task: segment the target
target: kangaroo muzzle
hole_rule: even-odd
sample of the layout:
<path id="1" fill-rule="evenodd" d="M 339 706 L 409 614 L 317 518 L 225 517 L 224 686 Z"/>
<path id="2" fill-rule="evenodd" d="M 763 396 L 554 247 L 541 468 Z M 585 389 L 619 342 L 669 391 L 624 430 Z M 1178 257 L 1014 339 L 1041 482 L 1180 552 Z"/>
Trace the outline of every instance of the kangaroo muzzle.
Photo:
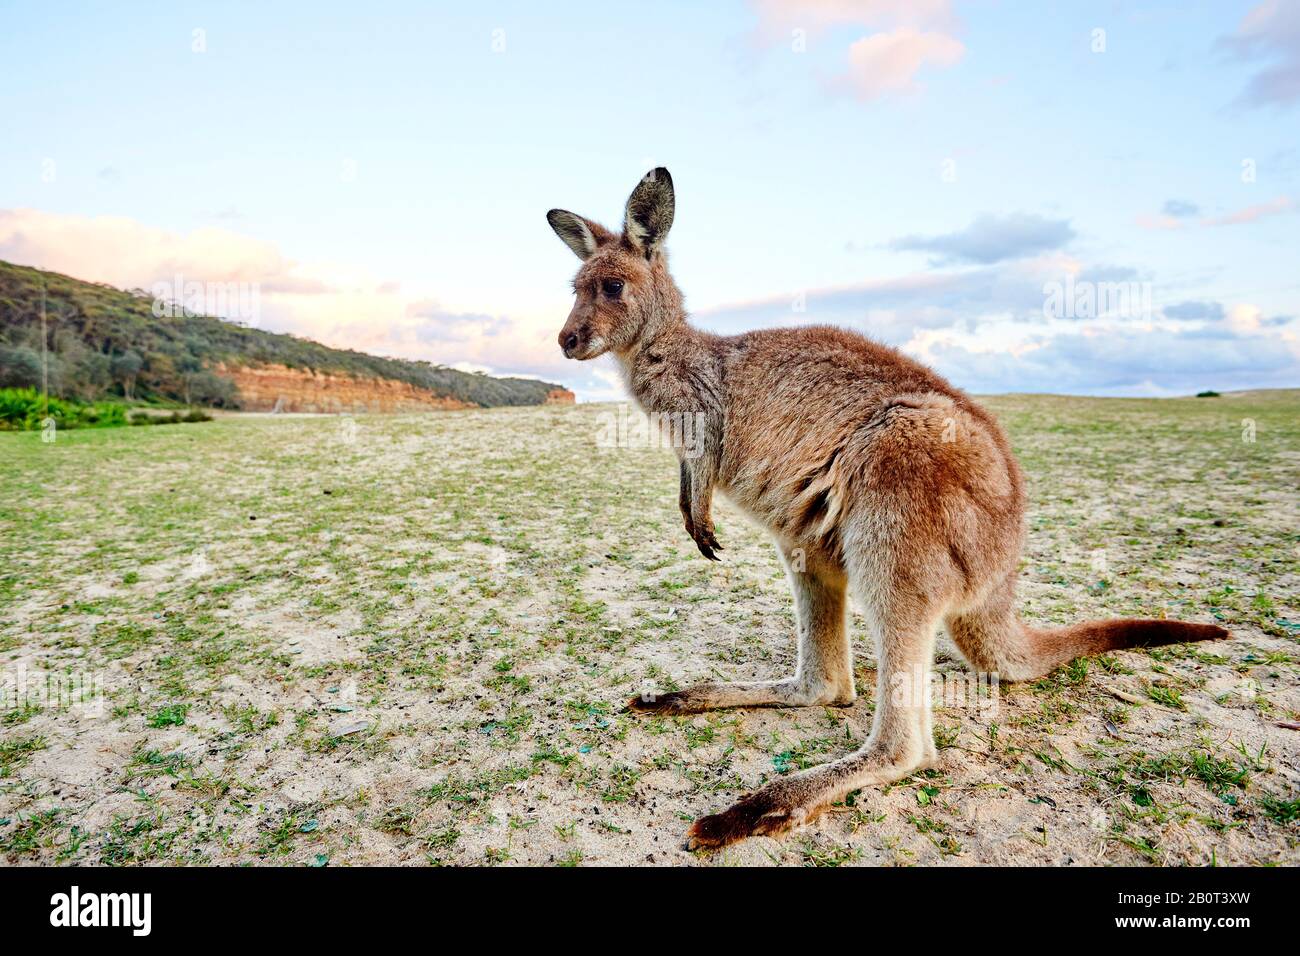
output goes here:
<path id="1" fill-rule="evenodd" d="M 590 324 L 585 318 L 581 319 L 571 316 L 558 335 L 558 343 L 566 358 L 582 360 L 587 357 L 587 353 L 592 342 L 592 332 Z"/>
<path id="2" fill-rule="evenodd" d="M 560 345 L 566 358 L 572 358 L 580 343 L 580 336 L 575 332 L 562 332 L 560 336 Z"/>

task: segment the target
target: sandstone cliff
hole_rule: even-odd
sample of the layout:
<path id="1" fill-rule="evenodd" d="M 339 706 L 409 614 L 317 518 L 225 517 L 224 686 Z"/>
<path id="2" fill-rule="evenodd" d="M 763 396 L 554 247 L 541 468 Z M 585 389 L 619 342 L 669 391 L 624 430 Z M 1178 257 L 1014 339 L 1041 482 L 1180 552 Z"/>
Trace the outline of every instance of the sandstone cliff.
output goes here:
<path id="1" fill-rule="evenodd" d="M 358 377 L 317 372 L 278 365 L 245 366 L 237 365 L 217 365 L 215 373 L 233 381 L 237 386 L 243 409 L 249 411 L 313 412 L 334 413 L 384 413 L 463 409 L 477 406 L 393 379 Z"/>
<path id="2" fill-rule="evenodd" d="M 213 369 L 217 374 L 234 382 L 239 392 L 242 408 L 248 411 L 313 412 L 318 413 L 385 413 L 453 410 L 478 407 L 473 403 L 446 396 L 394 379 L 372 378 L 312 371 L 279 365 L 233 365 L 220 364 Z M 561 388 L 553 388 L 546 393 L 545 404 L 574 404 L 574 392 Z"/>

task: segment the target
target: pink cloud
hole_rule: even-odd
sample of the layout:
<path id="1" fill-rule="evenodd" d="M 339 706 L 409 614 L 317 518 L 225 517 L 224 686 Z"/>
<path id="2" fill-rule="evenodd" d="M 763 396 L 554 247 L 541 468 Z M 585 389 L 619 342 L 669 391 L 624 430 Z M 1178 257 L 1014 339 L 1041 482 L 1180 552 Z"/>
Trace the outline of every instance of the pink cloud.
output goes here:
<path id="1" fill-rule="evenodd" d="M 84 280 L 102 282 L 125 288 L 144 288 L 182 276 L 188 281 L 258 283 L 265 291 L 315 295 L 327 291 L 327 284 L 316 278 L 295 274 L 295 263 L 285 258 L 272 243 L 214 228 L 205 228 L 182 234 L 151 227 L 129 218 L 111 216 L 89 217 L 58 214 L 29 209 L 0 210 L 0 259 L 65 273 Z"/>
<path id="2" fill-rule="evenodd" d="M 876 33 L 854 42 L 850 47 L 848 80 L 857 97 L 867 102 L 887 95 L 915 93 L 919 88 L 915 76 L 923 66 L 951 67 L 961 59 L 966 49 L 961 42 L 943 33 L 918 32 L 907 27 L 890 33 Z"/>
<path id="3" fill-rule="evenodd" d="M 1204 225 L 1211 226 L 1233 225 L 1253 222 L 1265 217 L 1292 211 L 1295 207 L 1295 203 L 1290 197 L 1282 196 L 1268 202 L 1250 206 L 1221 217 L 1202 220 Z"/>
<path id="4" fill-rule="evenodd" d="M 1296 211 L 1297 207 L 1295 200 L 1287 196 L 1280 196 L 1270 201 L 1245 207 L 1236 211 L 1217 217 L 1201 218 L 1197 224 L 1208 227 L 1236 225 L 1251 223 L 1270 216 Z M 1144 214 L 1138 216 L 1135 221 L 1141 228 L 1156 230 L 1178 230 L 1194 225 L 1189 220 L 1167 215 L 1154 215 Z"/>
<path id="5" fill-rule="evenodd" d="M 963 58 L 966 47 L 952 34 L 960 27 L 949 0 L 774 0 L 752 0 L 760 21 L 759 35 L 768 42 L 776 42 L 801 31 L 805 34 L 818 34 L 837 26 L 858 26 L 872 31 L 852 43 L 847 50 L 848 69 L 836 79 L 838 84 L 866 103 L 889 96 L 915 94 L 920 88 L 916 75 L 924 68 L 951 68 Z"/>

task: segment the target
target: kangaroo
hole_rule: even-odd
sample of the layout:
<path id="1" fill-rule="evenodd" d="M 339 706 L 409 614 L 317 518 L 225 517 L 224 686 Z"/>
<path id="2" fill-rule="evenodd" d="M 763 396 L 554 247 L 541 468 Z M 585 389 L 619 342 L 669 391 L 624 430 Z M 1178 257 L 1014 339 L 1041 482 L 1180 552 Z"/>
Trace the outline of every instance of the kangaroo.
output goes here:
<path id="1" fill-rule="evenodd" d="M 721 336 L 691 327 L 663 247 L 675 214 L 675 190 L 667 169 L 655 168 L 641 180 L 627 201 L 621 234 L 563 209 L 546 214 L 556 234 L 582 261 L 573 284 L 577 300 L 557 339 L 566 358 L 585 361 L 613 352 L 633 398 L 647 414 L 694 416 L 704 427 L 689 456 L 680 451 L 680 507 L 686 530 L 706 559 L 719 560 L 710 502 L 719 491 L 772 533 L 785 565 L 796 608 L 798 661 L 794 676 L 778 680 L 707 684 L 629 702 L 629 711 L 680 715 L 727 707 L 849 706 L 856 700 L 851 643 L 846 628 L 846 595 L 851 591 L 861 606 L 878 659 L 874 721 L 868 739 L 850 756 L 772 781 L 723 812 L 695 820 L 687 835 L 689 849 L 716 848 L 753 835 L 776 835 L 810 820 L 855 789 L 892 782 L 936 763 L 928 693 L 935 634 L 942 625 L 972 668 L 1010 682 L 1036 678 L 1077 657 L 1121 649 L 1228 637 L 1228 631 L 1214 625 L 1150 619 L 1095 621 L 1050 630 L 1029 626 L 1016 613 L 1015 588 L 1023 535 L 1024 489 L 1005 431 L 989 412 L 923 364 L 853 332 L 829 326 L 808 326 Z"/>

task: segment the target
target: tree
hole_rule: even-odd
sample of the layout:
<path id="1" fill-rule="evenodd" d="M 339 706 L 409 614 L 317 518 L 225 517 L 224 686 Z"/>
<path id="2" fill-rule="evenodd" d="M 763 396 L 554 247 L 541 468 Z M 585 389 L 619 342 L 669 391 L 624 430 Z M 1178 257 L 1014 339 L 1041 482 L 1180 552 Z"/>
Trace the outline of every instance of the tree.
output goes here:
<path id="1" fill-rule="evenodd" d="M 111 361 L 111 372 L 113 380 L 122 385 L 124 397 L 132 401 L 136 379 L 143 365 L 143 359 L 138 353 L 129 349 L 122 354 L 114 356 Z"/>
<path id="2" fill-rule="evenodd" d="M 200 370 L 195 372 L 186 372 L 183 376 L 186 403 L 225 407 L 233 407 L 236 403 L 236 390 L 233 382 L 223 378 L 208 370 Z"/>
<path id="3" fill-rule="evenodd" d="M 164 352 L 150 351 L 145 353 L 143 368 L 136 384 L 142 386 L 146 396 L 157 396 L 162 395 L 179 396 L 181 392 L 181 382 L 172 357 Z"/>
<path id="4" fill-rule="evenodd" d="M 111 383 L 109 357 L 92 349 L 71 330 L 64 328 L 55 333 L 51 357 L 57 356 L 61 366 L 61 373 L 56 383 L 52 369 L 49 381 L 50 389 L 62 395 L 70 395 L 86 401 L 92 401 L 101 396 L 106 387 Z"/>
<path id="5" fill-rule="evenodd" d="M 111 382 L 111 363 L 109 357 L 83 347 L 75 353 L 75 359 L 68 377 L 72 380 L 72 387 L 83 400 L 92 401 L 98 398 Z"/>
<path id="6" fill-rule="evenodd" d="M 35 350 L 27 347 L 16 347 L 0 346 L 0 387 L 41 387 L 43 380 L 43 369 L 41 357 Z"/>

